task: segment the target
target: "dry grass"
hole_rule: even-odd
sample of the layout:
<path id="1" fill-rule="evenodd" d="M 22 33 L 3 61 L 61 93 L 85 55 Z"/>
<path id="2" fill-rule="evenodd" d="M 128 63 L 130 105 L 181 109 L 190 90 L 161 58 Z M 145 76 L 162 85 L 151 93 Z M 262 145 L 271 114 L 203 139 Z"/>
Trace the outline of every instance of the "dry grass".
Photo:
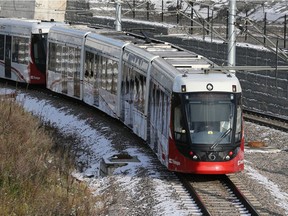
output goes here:
<path id="1" fill-rule="evenodd" d="M 100 210 L 95 208 L 95 204 L 101 197 L 93 197 L 85 184 L 78 182 L 70 175 L 73 167 L 69 157 L 51 150 L 53 147 L 53 141 L 45 129 L 38 120 L 25 111 L 15 103 L 9 100 L 1 100 L 0 103 L 0 209 L 1 215 L 98 215 Z"/>

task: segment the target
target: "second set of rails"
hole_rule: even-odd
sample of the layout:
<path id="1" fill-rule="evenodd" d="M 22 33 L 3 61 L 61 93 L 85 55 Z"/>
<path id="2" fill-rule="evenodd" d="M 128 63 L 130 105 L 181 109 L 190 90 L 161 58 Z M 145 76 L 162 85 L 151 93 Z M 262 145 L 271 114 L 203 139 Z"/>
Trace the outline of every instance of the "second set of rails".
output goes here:
<path id="1" fill-rule="evenodd" d="M 257 124 L 265 126 L 279 130 L 286 132 L 288 132 L 288 121 L 287 117 L 285 120 L 285 118 L 273 115 L 264 114 L 256 111 L 248 110 L 244 110 L 244 119 L 247 121 L 253 122 Z"/>

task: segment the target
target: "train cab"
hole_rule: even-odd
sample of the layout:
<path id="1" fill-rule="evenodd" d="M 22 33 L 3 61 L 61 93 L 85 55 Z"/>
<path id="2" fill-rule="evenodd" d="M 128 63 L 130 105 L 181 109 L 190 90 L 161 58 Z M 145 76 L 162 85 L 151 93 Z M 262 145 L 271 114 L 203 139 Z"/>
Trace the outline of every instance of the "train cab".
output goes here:
<path id="1" fill-rule="evenodd" d="M 50 27 L 57 24 L 56 22 L 50 21 L 49 22 L 37 20 L 11 19 L 9 18 L 1 18 L 0 21 L 0 77 L 6 79 L 24 83 L 35 84 L 45 84 L 46 78 L 45 73 L 46 69 L 47 37 Z"/>
<path id="2" fill-rule="evenodd" d="M 206 74 L 185 74 L 177 78 L 174 84 L 173 91 L 171 113 L 171 119 L 172 139 L 170 139 L 170 152 L 169 165 L 170 169 L 185 172 L 203 174 L 222 174 L 238 172 L 244 169 L 243 161 L 244 159 L 244 143 L 242 127 L 241 88 L 238 80 L 234 74 L 218 73 Z"/>

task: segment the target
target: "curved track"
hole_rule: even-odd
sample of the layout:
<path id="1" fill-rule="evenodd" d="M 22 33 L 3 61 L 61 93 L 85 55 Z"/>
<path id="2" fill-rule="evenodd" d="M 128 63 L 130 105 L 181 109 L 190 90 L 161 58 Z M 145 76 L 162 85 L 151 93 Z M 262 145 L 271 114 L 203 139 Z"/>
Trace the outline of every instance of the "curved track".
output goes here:
<path id="1" fill-rule="evenodd" d="M 179 179 L 180 179 L 200 209 L 203 215 L 220 215 L 260 215 L 259 211 L 255 208 L 259 206 L 259 202 L 252 197 L 250 197 L 251 203 L 227 175 L 188 175 L 178 174 Z"/>
<path id="2" fill-rule="evenodd" d="M 191 204 L 191 199 L 185 207 L 191 211 L 195 215 L 256 215 L 260 215 L 257 207 L 259 202 L 249 197 L 249 202 L 246 198 L 246 192 L 244 197 L 243 193 L 232 182 L 228 176 L 224 175 L 187 175 L 177 174 L 180 180 L 182 181 L 188 192 L 192 197 L 194 201 L 197 205 L 199 209 Z M 183 199 L 186 202 L 188 202 L 186 195 Z M 44 91 L 40 88 L 42 93 Z M 266 214 L 261 213 L 262 216 Z M 50 91 L 47 92 L 51 93 Z"/>

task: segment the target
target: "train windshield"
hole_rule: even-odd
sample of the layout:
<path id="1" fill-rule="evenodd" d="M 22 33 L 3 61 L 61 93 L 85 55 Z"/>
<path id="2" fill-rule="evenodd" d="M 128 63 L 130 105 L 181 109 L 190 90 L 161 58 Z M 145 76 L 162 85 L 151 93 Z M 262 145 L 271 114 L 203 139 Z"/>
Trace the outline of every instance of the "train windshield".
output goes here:
<path id="1" fill-rule="evenodd" d="M 32 37 L 32 50 L 31 48 L 32 53 L 32 57 L 38 70 L 42 72 L 43 73 L 45 73 L 46 67 L 46 61 L 47 43 L 47 34 L 33 34 Z"/>
<path id="2" fill-rule="evenodd" d="M 186 93 L 188 94 L 177 95 L 176 98 L 179 97 L 176 101 L 174 112 L 174 133 L 176 141 L 184 143 L 190 142 L 192 144 L 208 144 L 216 147 L 219 144 L 231 144 L 233 135 L 235 137 L 235 130 L 240 131 L 239 127 L 233 126 L 236 121 L 242 122 L 236 117 L 239 110 L 237 104 L 236 95 L 228 93 Z M 241 119 L 241 113 L 239 113 L 240 117 Z"/>

